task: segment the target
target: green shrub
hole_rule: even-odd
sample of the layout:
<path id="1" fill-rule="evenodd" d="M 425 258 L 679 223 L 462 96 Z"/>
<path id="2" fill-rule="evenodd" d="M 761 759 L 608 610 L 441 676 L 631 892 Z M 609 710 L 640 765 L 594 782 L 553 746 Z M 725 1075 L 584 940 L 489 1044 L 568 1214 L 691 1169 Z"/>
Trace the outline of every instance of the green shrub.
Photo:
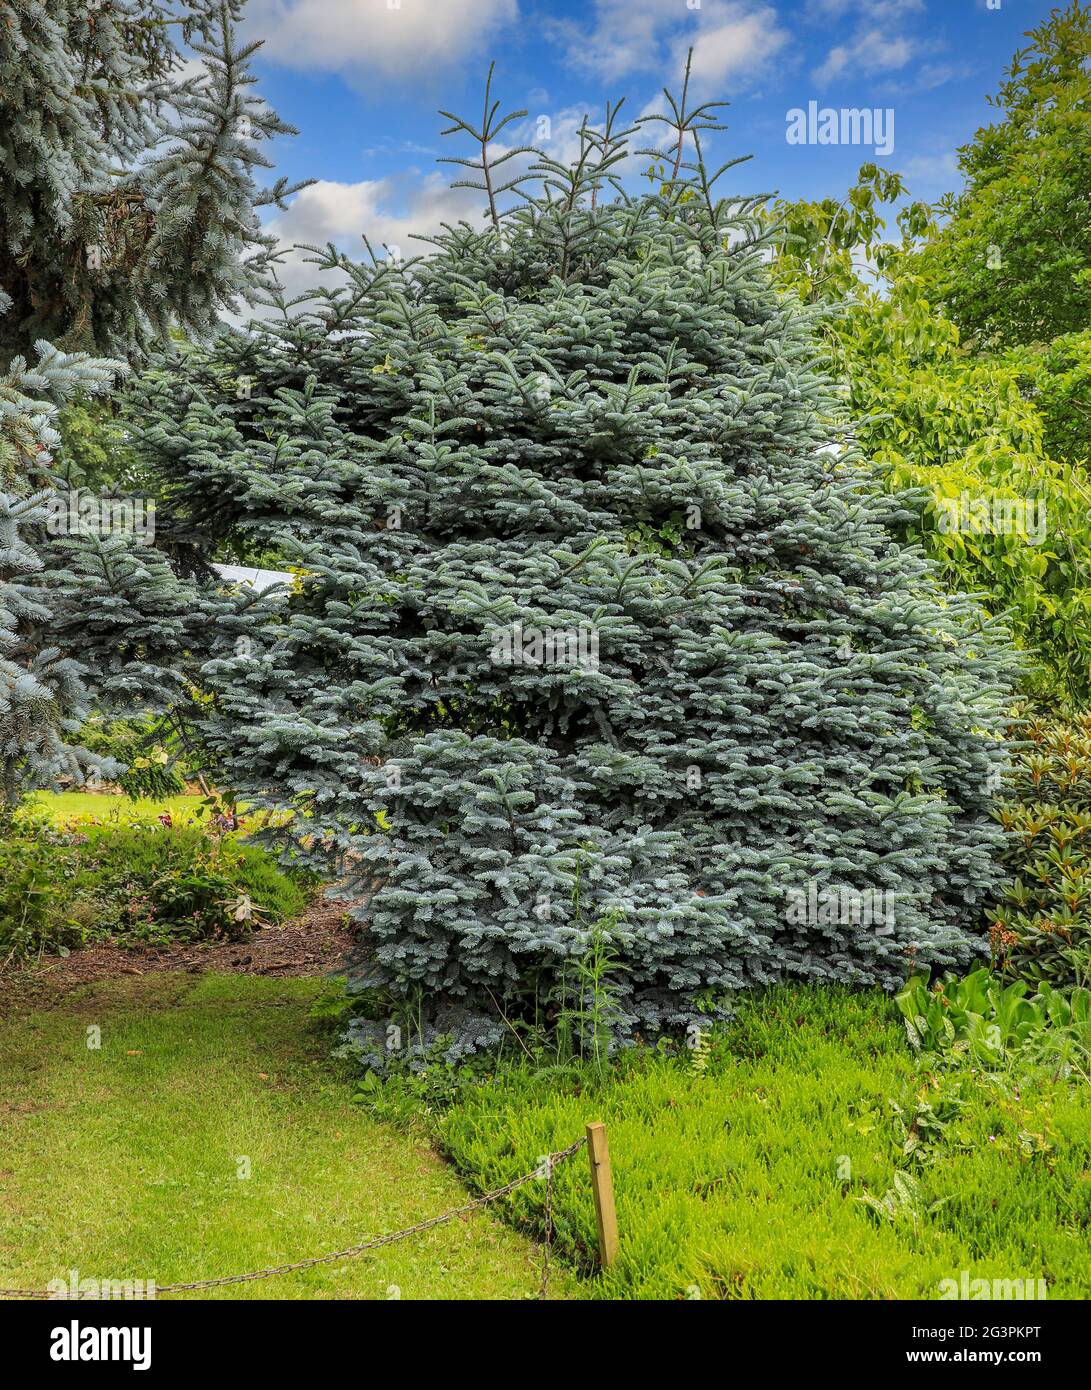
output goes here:
<path id="1" fill-rule="evenodd" d="M 1005 359 L 1015 366 L 1023 392 L 1034 404 L 1042 418 L 1046 448 L 1050 456 L 1074 462 L 1082 461 L 1086 470 L 1091 466 L 1091 328 L 1060 336 L 1048 343 L 1013 349 Z M 1087 482 L 1091 487 L 1091 473 Z"/>
<path id="2" fill-rule="evenodd" d="M 938 230 L 926 205 L 910 204 L 899 213 L 902 247 L 883 241 L 885 222 L 879 210 L 905 199 L 907 191 L 899 175 L 866 163 L 846 199 L 776 203 L 773 214 L 782 221 L 774 267 L 778 284 L 827 310 L 826 341 L 831 367 L 846 383 L 856 442 L 886 488 L 902 496 L 902 538 L 922 546 L 952 591 L 979 593 L 990 612 L 1004 613 L 1032 663 L 1026 674 L 1036 692 L 1085 702 L 1091 694 L 1091 480 L 1086 463 L 1091 432 L 1085 392 L 1091 372 L 1091 332 L 1071 333 L 1048 344 L 987 357 L 968 349 L 912 249 Z M 865 258 L 881 272 L 878 286 L 859 272 Z M 975 253 L 975 265 L 981 274 L 985 257 Z M 995 289 L 996 271 L 983 269 Z"/>
<path id="3" fill-rule="evenodd" d="M 958 344 L 957 335 L 909 276 L 894 281 L 886 295 L 864 293 L 859 304 L 837 320 L 833 345 L 840 370 L 848 379 L 860 446 L 874 462 L 885 485 L 896 493 L 915 488 L 920 502 L 909 511 L 903 538 L 924 548 L 951 590 L 979 593 L 990 612 L 1005 614 L 1030 659 L 1042 667 L 1029 673 L 1037 689 L 1085 701 L 1091 693 L 1091 479 L 1080 463 L 1048 456 L 1041 415 L 1020 391 L 1020 372 L 1007 362 L 970 357 Z M 998 520 L 1009 513 L 1023 519 L 1017 526 Z"/>
<path id="4" fill-rule="evenodd" d="M 121 765 L 124 769 L 116 780 L 126 795 L 134 799 L 164 799 L 185 792 L 186 768 L 177 738 L 162 727 L 162 722 L 153 718 L 109 721 L 100 716 L 94 716 L 83 725 L 78 741 L 92 753 Z"/>
<path id="5" fill-rule="evenodd" d="M 994 963 L 1008 974 L 1059 985 L 1091 983 L 1091 712 L 1066 719 L 1030 718 L 1022 728 L 1023 748 L 1012 774 L 1010 799 L 998 809 L 998 817 L 1009 838 L 1003 859 L 1014 877 L 988 914 Z"/>
<path id="6" fill-rule="evenodd" d="M 61 861 L 48 845 L 16 841 L 0 845 L 0 968 L 9 962 L 38 952 L 58 953 L 82 944 L 84 935 L 76 920 L 65 913 L 66 883 L 56 874 Z"/>
<path id="7" fill-rule="evenodd" d="M 280 868 L 267 851 L 229 836 L 215 836 L 196 826 L 152 825 L 92 827 L 74 834 L 40 828 L 34 839 L 19 834 L 0 843 L 0 960 L 71 949 L 94 939 L 148 945 L 241 938 L 266 924 L 279 924 L 303 913 L 318 881 L 308 873 Z"/>
<path id="8" fill-rule="evenodd" d="M 984 967 L 960 979 L 950 976 L 930 987 L 925 976 L 913 977 L 895 1000 L 904 1017 L 907 1034 L 914 1049 L 956 1061 L 967 1059 L 986 1067 L 999 1067 L 1012 1060 L 1048 1063 L 1057 1058 L 1086 1079 L 1091 1061 L 1091 991 L 1079 987 L 1067 993 L 1043 983 L 1033 996 L 1026 981 L 1018 980 L 1007 985 Z"/>

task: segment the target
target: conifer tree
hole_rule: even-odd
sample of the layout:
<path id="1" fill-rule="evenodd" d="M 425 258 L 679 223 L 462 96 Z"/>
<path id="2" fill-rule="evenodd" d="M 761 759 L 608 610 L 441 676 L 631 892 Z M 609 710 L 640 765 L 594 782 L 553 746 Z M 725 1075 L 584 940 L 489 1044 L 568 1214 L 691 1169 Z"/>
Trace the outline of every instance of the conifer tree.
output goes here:
<path id="1" fill-rule="evenodd" d="M 58 404 L 79 390 L 92 394 L 107 388 L 120 364 L 64 353 L 40 343 L 36 368 L 30 368 L 22 357 L 16 357 L 0 380 L 0 816 L 8 814 L 26 785 L 47 786 L 61 774 L 80 776 L 82 750 L 67 742 L 88 710 L 82 668 L 57 646 L 56 611 L 39 585 L 45 568 L 40 545 L 46 523 L 48 490 L 35 490 L 31 469 L 39 469 L 57 440 L 53 422 Z M 11 302 L 0 290 L 0 322 Z"/>
<path id="2" fill-rule="evenodd" d="M 213 697 L 206 733 L 248 802 L 299 811 L 292 832 L 310 861 L 367 901 L 358 980 L 460 1017 L 463 1040 L 490 1032 L 477 1018 L 560 1007 L 584 955 L 604 943 L 623 968 L 616 979 L 624 1032 L 686 1024 L 732 989 L 784 978 L 898 985 L 910 964 L 956 965 L 972 955 L 974 910 L 1000 875 L 990 801 L 1005 756 L 1001 730 L 1012 659 L 1001 628 L 966 597 L 941 594 L 928 561 L 890 538 L 902 504 L 878 494 L 852 456 L 837 392 L 820 372 L 812 312 L 770 283 L 757 200 L 720 198 L 701 149 L 715 112 L 669 102 L 673 142 L 652 191 L 630 197 L 614 178 L 633 131 L 585 126 L 573 168 L 541 156 L 536 187 L 479 227 L 446 226 L 426 257 L 353 263 L 332 249 L 314 255 L 349 283 L 186 355 L 176 372 L 156 371 L 134 385 L 129 406 L 137 452 L 163 475 L 175 530 L 199 546 L 243 533 L 299 570 L 294 588 L 252 608 L 243 646 L 204 668 Z M 482 187 L 496 189 L 486 130 L 465 126 L 478 145 Z"/>
<path id="3" fill-rule="evenodd" d="M 194 335 L 210 332 L 221 309 L 236 309 L 240 296 L 253 299 L 264 283 L 274 243 L 259 227 L 256 208 L 291 195 L 283 179 L 264 192 L 254 184 L 254 171 L 270 164 L 260 145 L 276 134 L 295 132 L 250 91 L 249 59 L 259 44 L 238 45 L 234 28 L 242 0 L 185 0 L 181 7 L 154 0 L 12 0 L 0 25 L 0 284 L 15 303 L 0 325 L 0 361 L 31 350 L 36 340 L 131 359 L 175 324 Z M 182 44 L 205 65 L 198 76 L 184 76 Z"/>
<path id="4" fill-rule="evenodd" d="M 261 143 L 291 128 L 251 93 L 250 58 L 259 44 L 239 45 L 234 31 L 241 0 L 12 0 L 0 18 L 0 372 L 0 510 L 6 530 L 0 569 L 3 666 L 0 689 L 5 795 L 14 799 L 23 786 L 48 785 L 59 773 L 79 777 L 84 755 L 67 741 L 91 703 L 112 712 L 163 711 L 184 687 L 183 666 L 211 653 L 215 634 L 196 587 L 178 579 L 164 555 L 124 526 L 50 525 L 79 512 L 70 484 L 54 464 L 57 406 L 78 392 L 102 393 L 119 370 L 178 327 L 196 335 L 211 332 L 220 311 L 262 295 L 275 243 L 259 226 L 257 208 L 291 194 L 284 180 L 262 192 L 253 173 L 269 164 Z M 185 56 L 204 63 L 196 75 L 185 74 Z M 116 518 L 120 511 L 92 500 L 92 509 Z M 214 611 L 228 601 L 209 597 Z"/>

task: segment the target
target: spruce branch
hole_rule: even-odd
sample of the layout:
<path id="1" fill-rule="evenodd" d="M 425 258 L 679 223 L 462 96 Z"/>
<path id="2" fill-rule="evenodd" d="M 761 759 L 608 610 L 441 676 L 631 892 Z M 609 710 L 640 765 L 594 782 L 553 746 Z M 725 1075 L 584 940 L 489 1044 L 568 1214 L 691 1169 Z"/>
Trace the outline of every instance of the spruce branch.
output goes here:
<path id="1" fill-rule="evenodd" d="M 671 184 L 678 183 L 683 168 L 683 156 L 687 137 L 696 138 L 700 131 L 716 131 L 727 129 L 726 125 L 715 119 L 712 114 L 716 109 L 730 105 L 725 101 L 708 101 L 688 110 L 693 51 L 692 47 L 688 50 L 681 97 L 678 102 L 668 88 L 663 87 L 663 94 L 671 114 L 654 113 L 638 118 L 637 125 L 660 122 L 676 133 Z M 662 151 L 652 148 L 646 148 L 636 152 L 659 160 Z"/>
<path id="2" fill-rule="evenodd" d="M 480 158 L 472 160 L 458 157 L 443 157 L 437 162 L 457 164 L 482 173 L 483 182 L 464 179 L 453 182 L 452 187 L 464 187 L 486 192 L 491 220 L 496 231 L 500 231 L 500 215 L 497 205 L 497 196 L 520 186 L 529 178 L 530 174 L 520 175 L 498 185 L 495 180 L 496 172 L 510 160 L 520 155 L 538 156 L 539 152 L 533 146 L 519 145 L 497 156 L 489 151 L 501 132 L 512 122 L 526 117 L 528 113 L 525 109 L 511 112 L 498 119 L 501 102 L 495 101 L 490 105 L 493 74 L 496 66 L 495 61 L 490 66 L 486 82 L 483 115 L 480 131 L 464 119 L 452 113 L 441 109 L 439 114 L 453 123 L 441 133 L 446 136 L 464 132 L 480 145 Z"/>

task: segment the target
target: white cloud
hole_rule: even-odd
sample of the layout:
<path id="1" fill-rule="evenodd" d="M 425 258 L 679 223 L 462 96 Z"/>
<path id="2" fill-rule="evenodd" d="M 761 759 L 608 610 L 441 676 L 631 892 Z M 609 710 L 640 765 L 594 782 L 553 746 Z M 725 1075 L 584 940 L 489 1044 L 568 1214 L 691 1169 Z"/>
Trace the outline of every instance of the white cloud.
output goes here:
<path id="1" fill-rule="evenodd" d="M 902 81 L 893 85 L 892 94 L 900 97 L 929 91 L 953 81 L 966 81 L 974 75 L 974 68 L 971 63 L 963 61 L 936 61 L 917 64 L 909 75 Z"/>
<path id="2" fill-rule="evenodd" d="M 849 71 L 854 77 L 864 78 L 901 69 L 918 53 L 918 47 L 914 40 L 902 35 L 888 35 L 878 28 L 871 28 L 860 33 L 849 43 L 836 46 L 830 50 L 825 61 L 815 72 L 815 79 L 821 83 L 832 81 Z"/>
<path id="3" fill-rule="evenodd" d="M 547 32 L 564 45 L 567 59 L 572 65 L 595 74 L 608 81 L 655 64 L 660 54 L 661 33 L 665 20 L 663 5 L 657 0 L 595 0 L 595 16 L 591 28 L 570 20 L 546 21 Z"/>
<path id="4" fill-rule="evenodd" d="M 433 173 L 419 179 L 397 176 L 348 183 L 322 179 L 302 190 L 266 227 L 287 248 L 300 244 L 323 247 L 330 242 L 355 259 L 365 260 L 368 256 L 362 238 L 366 235 L 375 253 L 382 258 L 384 246 L 397 250 L 404 260 L 429 251 L 429 245 L 412 237 L 438 233 L 443 223 L 479 222 L 483 214 L 482 195 L 470 189 L 450 189 L 446 175 Z M 339 274 L 323 271 L 309 262 L 307 252 L 291 248 L 279 266 L 278 275 L 289 297 L 322 283 L 332 285 L 343 282 Z"/>
<path id="5" fill-rule="evenodd" d="M 911 194 L 918 196 L 918 185 L 929 197 L 933 196 L 935 190 L 948 191 L 957 187 L 962 179 L 955 152 L 913 156 L 905 163 L 904 170 Z"/>
<path id="6" fill-rule="evenodd" d="M 849 14 L 860 14 L 873 23 L 911 12 L 922 12 L 926 9 L 925 0 L 807 0 L 806 18 L 823 22 L 832 18 L 840 18 Z"/>
<path id="7" fill-rule="evenodd" d="M 638 71 L 662 71 L 669 65 L 672 77 L 680 72 L 689 45 L 694 47 L 693 77 L 703 91 L 715 89 L 729 77 L 737 86 L 742 79 L 758 78 L 765 63 L 787 43 L 788 32 L 780 26 L 774 6 L 755 0 L 703 0 L 700 9 L 691 9 L 678 0 L 595 0 L 593 22 L 588 26 L 567 20 L 548 22 L 546 31 L 565 46 L 567 62 L 608 82 Z"/>
<path id="8" fill-rule="evenodd" d="M 266 40 L 262 56 L 292 68 L 340 71 L 351 79 L 414 77 L 462 62 L 504 26 L 519 18 L 518 0 L 396 0 L 311 0 L 251 0 L 247 10 L 248 28 Z"/>
<path id="9" fill-rule="evenodd" d="M 787 32 L 776 25 L 775 14 L 768 6 L 749 13 L 740 12 L 713 27 L 701 29 L 694 43 L 692 77 L 704 88 L 717 87 L 729 78 L 736 82 L 740 76 L 757 70 L 784 47 L 788 37 Z M 684 37 L 676 43 L 676 54 L 683 61 L 688 42 Z"/>

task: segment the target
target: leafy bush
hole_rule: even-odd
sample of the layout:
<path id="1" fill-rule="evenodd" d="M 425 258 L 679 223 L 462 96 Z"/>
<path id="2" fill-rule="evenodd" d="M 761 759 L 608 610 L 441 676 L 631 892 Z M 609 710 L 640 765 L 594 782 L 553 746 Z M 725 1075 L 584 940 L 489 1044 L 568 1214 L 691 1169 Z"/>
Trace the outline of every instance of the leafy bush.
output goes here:
<path id="1" fill-rule="evenodd" d="M 1008 974 L 1056 984 L 1091 983 L 1091 712 L 1066 719 L 1031 717 L 1019 731 L 1024 745 L 1010 775 L 1011 794 L 996 814 L 1009 839 L 1003 858 L 1014 876 L 988 915 L 994 962 Z"/>
<path id="2" fill-rule="evenodd" d="M 823 309 L 831 367 L 846 383 L 856 442 L 886 487 L 902 495 L 905 506 L 900 535 L 924 548 L 952 590 L 979 593 L 991 613 L 1005 612 L 1033 667 L 1027 672 L 1035 692 L 1085 702 L 1091 697 L 1091 478 L 1086 465 L 1091 428 L 1085 392 L 1091 369 L 1091 332 L 1071 333 L 1050 343 L 988 356 L 968 350 L 955 323 L 942 311 L 934 278 L 928 272 L 931 246 L 957 229 L 959 213 L 942 232 L 927 205 L 911 203 L 898 214 L 901 244 L 883 241 L 882 205 L 894 206 L 908 194 L 900 175 L 866 163 L 845 199 L 776 203 L 774 272 L 779 285 Z M 1023 180 L 1004 212 L 1016 225 L 1040 213 L 1034 186 Z M 975 242 L 966 267 L 995 293 L 1005 280 Z M 1031 294 L 1003 291 L 1000 302 L 1028 304 Z M 861 272 L 862 262 L 879 268 L 881 285 Z"/>
<path id="3" fill-rule="evenodd" d="M 128 945 L 237 939 L 266 924 L 281 923 L 302 913 L 314 892 L 315 879 L 304 871 L 283 871 L 265 850 L 192 827 L 142 825 L 126 827 L 90 827 L 78 834 L 42 830 L 33 838 L 17 835 L 0 841 L 0 960 L 73 949 L 93 941 L 114 940 Z"/>
<path id="4" fill-rule="evenodd" d="M 184 792 L 186 784 L 184 750 L 179 747 L 177 737 L 163 727 L 163 721 L 152 718 L 109 721 L 97 714 L 86 722 L 80 732 L 79 741 L 90 752 L 122 767 L 116 781 L 124 793 L 134 799 L 164 799 Z"/>
<path id="5" fill-rule="evenodd" d="M 87 932 L 77 913 L 69 908 L 68 862 L 62 860 L 52 847 L 40 842 L 6 840 L 0 843 L 0 968 L 11 962 L 34 954 L 64 952 L 85 943 Z M 80 898 L 85 908 L 90 899 Z"/>
<path id="6" fill-rule="evenodd" d="M 1022 390 L 1042 417 L 1046 449 L 1051 456 L 1083 464 L 1085 477 L 1091 485 L 1091 328 L 1081 332 L 1062 335 L 1047 343 L 1012 350 L 1005 358 L 1014 368 Z"/>
<path id="7" fill-rule="evenodd" d="M 1043 983 L 1032 997 L 1027 982 L 1019 980 L 1006 985 L 984 967 L 961 979 L 950 976 L 928 988 L 927 976 L 914 977 L 895 1000 L 904 1017 L 909 1042 L 916 1049 L 956 1061 L 965 1058 L 985 1067 L 1000 1067 L 1010 1062 L 1057 1065 L 1068 1074 L 1075 1070 L 1084 1081 L 1091 1081 L 1091 991 L 1081 987 L 1065 992 Z"/>
<path id="8" fill-rule="evenodd" d="M 1015 364 L 972 358 L 959 347 L 957 330 L 937 312 L 915 280 L 903 275 L 882 295 L 862 290 L 857 305 L 837 320 L 834 334 L 839 365 L 848 379 L 859 444 L 894 492 L 916 489 L 919 502 L 901 532 L 907 541 L 922 545 L 951 589 L 979 593 L 990 611 L 1006 614 L 1021 645 L 1044 670 L 1036 675 L 1036 689 L 1079 700 L 1091 698 L 1091 478 L 1079 463 L 1049 457 L 1042 416 L 1020 388 L 1024 375 Z M 1002 519 L 1017 506 L 1023 529 Z"/>
<path id="9" fill-rule="evenodd" d="M 919 1050 L 942 1052 L 954 1049 L 969 1052 L 979 1061 L 997 1061 L 1005 1051 L 1017 1051 L 1042 1030 L 1055 1023 L 1065 1027 L 1087 1017 L 1091 993 L 1079 988 L 1068 995 L 1045 984 L 1032 997 L 1026 981 L 1005 982 L 984 967 L 960 979 L 949 975 L 929 988 L 927 976 L 914 976 L 895 999 L 905 1019 L 907 1033 L 912 1046 Z"/>

